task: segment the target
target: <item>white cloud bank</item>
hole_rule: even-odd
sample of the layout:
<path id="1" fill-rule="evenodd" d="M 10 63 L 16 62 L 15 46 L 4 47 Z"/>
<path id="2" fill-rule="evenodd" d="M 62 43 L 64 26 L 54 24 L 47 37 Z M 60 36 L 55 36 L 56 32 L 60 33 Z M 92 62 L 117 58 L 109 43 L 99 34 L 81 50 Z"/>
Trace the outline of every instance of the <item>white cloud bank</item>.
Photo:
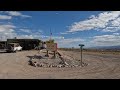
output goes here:
<path id="1" fill-rule="evenodd" d="M 7 15 L 0 15 L 0 20 L 5 20 L 12 19 L 12 17 Z"/>
<path id="2" fill-rule="evenodd" d="M 27 33 L 31 33 L 31 30 L 27 29 L 18 29 L 21 31 Z"/>
<path id="3" fill-rule="evenodd" d="M 50 38 L 50 36 L 46 36 L 42 34 L 41 35 L 42 30 L 38 30 L 38 32 L 32 32 L 32 30 L 25 28 L 19 29 L 15 26 L 11 24 L 6 24 L 4 25 L 0 25 L 0 40 L 7 40 L 8 38 L 13 39 L 11 38 L 17 37 L 19 39 L 34 39 L 49 40 Z M 58 40 L 63 39 L 65 38 L 61 36 L 52 36 L 52 39 Z M 24 34 L 20 34 L 15 31 L 18 31 L 23 33 Z"/>
<path id="4" fill-rule="evenodd" d="M 6 11 L 4 12 L 11 16 L 18 16 L 26 18 L 30 18 L 32 16 L 27 15 L 23 15 L 23 14 L 17 11 Z"/>
<path id="5" fill-rule="evenodd" d="M 92 41 L 89 42 L 93 44 L 96 46 L 113 46 L 120 45 L 120 34 L 119 33 L 115 33 L 111 35 L 104 35 L 98 36 L 94 36 Z"/>
<path id="6" fill-rule="evenodd" d="M 14 29 L 17 27 L 13 25 L 8 25 L 10 24 L 6 25 L 0 25 L 0 39 L 2 40 L 6 40 L 6 38 L 13 38 L 11 37 L 16 36 L 16 32 L 15 34 Z"/>
<path id="7" fill-rule="evenodd" d="M 0 32 L 4 33 L 5 32 L 13 32 L 14 30 L 12 29 L 17 28 L 13 25 L 0 25 Z"/>
<path id="8" fill-rule="evenodd" d="M 35 36 L 39 36 L 37 38 L 40 36 L 33 34 L 35 33 L 28 35 L 27 34 L 25 35 L 22 34 L 21 36 L 20 34 L 15 32 L 16 30 L 16 26 L 8 24 L 9 25 L 0 25 L 0 40 L 5 41 L 9 38 L 10 39 L 15 38 L 13 37 L 17 37 L 19 39 L 24 39 L 22 38 L 27 39 L 32 39 L 37 37 Z M 28 29 L 19 29 L 23 32 L 31 33 L 30 32 L 30 30 Z"/>
<path id="9" fill-rule="evenodd" d="M 120 11 L 108 11 L 110 12 L 105 12 L 98 14 L 100 15 L 94 16 L 96 15 L 91 15 L 88 19 L 78 22 L 76 22 L 70 26 L 70 28 L 69 32 L 75 32 L 79 31 L 92 30 L 92 29 L 95 30 L 100 30 L 100 29 L 105 32 L 115 32 L 119 30 L 120 30 Z"/>
<path id="10" fill-rule="evenodd" d="M 9 38 L 15 38 L 13 37 L 22 38 L 33 38 L 36 36 L 34 34 L 30 35 L 25 34 L 27 35 L 21 35 L 15 31 L 18 31 L 25 32 L 30 34 L 31 32 L 31 30 L 27 29 L 18 29 L 17 26 L 13 25 L 14 24 L 9 21 L 10 22 L 6 22 L 8 23 L 1 21 L 3 22 L 0 22 L 1 23 L 0 28 L 0 40 L 5 40 Z M 16 16 L 17 17 L 29 18 L 32 16 L 22 14 L 21 12 L 15 11 L 0 11 L 0 20 L 8 20 L 13 19 L 11 18 Z"/>
<path id="11" fill-rule="evenodd" d="M 65 39 L 65 38 L 57 40 L 56 42 L 57 42 L 59 47 L 78 47 L 79 42 L 80 43 L 83 43 L 84 41 L 85 40 L 78 37 L 76 38 L 69 38 Z"/>

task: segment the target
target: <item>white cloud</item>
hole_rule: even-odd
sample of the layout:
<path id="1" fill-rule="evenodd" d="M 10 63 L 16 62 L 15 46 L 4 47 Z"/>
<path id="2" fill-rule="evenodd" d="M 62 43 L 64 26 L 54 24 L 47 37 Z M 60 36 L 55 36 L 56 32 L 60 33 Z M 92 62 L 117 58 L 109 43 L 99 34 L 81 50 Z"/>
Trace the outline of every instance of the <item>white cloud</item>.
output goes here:
<path id="1" fill-rule="evenodd" d="M 31 30 L 27 29 L 20 29 L 20 31 L 27 33 L 31 33 Z"/>
<path id="2" fill-rule="evenodd" d="M 34 36 L 32 35 L 17 35 L 17 38 L 20 39 L 34 39 Z"/>
<path id="3" fill-rule="evenodd" d="M 42 36 L 39 37 L 44 38 L 49 38 L 49 36 L 40 35 Z"/>
<path id="4" fill-rule="evenodd" d="M 98 14 L 100 15 L 94 16 L 96 15 L 91 15 L 88 19 L 78 22 L 76 22 L 69 27 L 70 28 L 69 32 L 74 32 L 79 31 L 90 30 L 94 29 L 95 30 L 100 29 L 107 32 L 114 32 L 114 30 L 115 29 L 110 30 L 107 28 L 105 27 L 110 27 L 114 28 L 112 27 L 117 26 L 117 28 L 115 27 L 116 30 L 115 31 L 118 31 L 120 26 L 119 27 L 120 23 L 119 21 L 120 21 L 119 15 L 120 17 L 120 11 L 112 11 L 110 12 L 105 12 Z"/>
<path id="5" fill-rule="evenodd" d="M 8 38 L 12 38 L 16 36 L 16 33 L 14 32 L 15 30 L 13 29 L 17 28 L 13 25 L 0 25 L 0 36 L 1 40 L 6 40 Z"/>
<path id="6" fill-rule="evenodd" d="M 64 39 L 64 37 L 60 36 L 52 36 L 51 39 Z M 50 39 L 50 36 L 42 35 L 39 36 L 42 38 Z M 37 36 L 37 33 L 36 34 Z"/>
<path id="7" fill-rule="evenodd" d="M 116 32 L 120 30 L 120 26 L 115 27 L 117 26 L 111 26 L 109 27 L 109 26 L 102 30 L 104 32 Z"/>
<path id="8" fill-rule="evenodd" d="M 120 17 L 118 17 L 118 18 L 114 20 L 111 22 L 113 26 L 120 26 Z"/>
<path id="9" fill-rule="evenodd" d="M 17 28 L 13 25 L 0 25 L 0 32 L 13 32 L 14 30 L 12 29 Z"/>
<path id="10" fill-rule="evenodd" d="M 16 26 L 12 25 L 0 25 L 0 39 L 3 40 L 7 40 L 8 38 L 11 39 L 15 37 L 17 37 L 19 39 L 32 39 L 36 36 L 34 35 L 20 35 L 17 33 L 15 31 Z M 29 32 L 29 30 L 25 29 L 19 29 L 25 32 Z"/>
<path id="11" fill-rule="evenodd" d="M 12 19 L 12 17 L 7 15 L 0 15 L 0 18 L 1 20 Z"/>
<path id="12" fill-rule="evenodd" d="M 10 33 L 6 32 L 8 33 L 0 33 L 0 40 L 5 41 L 9 38 L 10 39 L 11 39 L 17 36 L 17 34 L 13 32 L 8 32 Z"/>
<path id="13" fill-rule="evenodd" d="M 21 16 L 22 14 L 20 12 L 14 11 L 7 11 L 5 12 L 12 16 Z"/>
<path id="14" fill-rule="evenodd" d="M 12 16 L 20 16 L 25 18 L 29 17 L 28 18 L 32 16 L 27 15 L 23 15 L 23 14 L 17 11 L 7 11 L 5 12 Z"/>
<path id="15" fill-rule="evenodd" d="M 64 35 L 71 34 L 75 34 L 77 32 L 71 32 L 71 33 L 68 31 L 64 32 L 60 32 L 59 34 Z"/>
<path id="16" fill-rule="evenodd" d="M 101 36 L 94 36 L 93 39 L 90 43 L 93 43 L 94 45 L 97 45 L 97 46 L 114 46 L 114 45 L 120 45 L 120 35 L 118 35 L 118 33 L 115 34 L 112 34 L 112 35 L 101 35 Z M 117 35 L 116 34 L 117 34 Z"/>
<path id="17" fill-rule="evenodd" d="M 77 47 L 79 43 L 83 43 L 84 41 L 84 40 L 78 37 L 77 38 L 73 38 L 63 39 L 65 38 L 55 41 L 58 43 L 59 47 Z"/>
<path id="18" fill-rule="evenodd" d="M 64 37 L 62 36 L 52 36 L 52 38 L 57 40 L 58 39 L 64 39 Z"/>
<path id="19" fill-rule="evenodd" d="M 113 35 L 120 35 L 120 33 L 113 33 Z"/>
<path id="20" fill-rule="evenodd" d="M 15 37 L 20 38 L 35 38 L 35 35 L 32 33 L 33 35 L 22 35 L 16 32 L 17 27 L 12 24 L 11 22 L 6 22 L 8 23 L 4 22 L 0 22 L 1 23 L 0 28 L 0 40 L 5 40 L 5 42 L 8 38 L 11 39 Z M 0 19 L 4 20 L 7 19 L 12 19 L 13 16 L 27 17 L 31 17 L 32 16 L 24 15 L 22 13 L 15 11 L 1 11 L 0 13 L 5 14 L 9 14 L 7 15 L 0 15 Z M 19 29 L 20 31 L 28 33 L 31 33 L 31 31 L 28 29 Z"/>
<path id="21" fill-rule="evenodd" d="M 43 33 L 43 32 L 40 28 L 38 31 L 39 33 Z"/>
<path id="22" fill-rule="evenodd" d="M 60 13 L 55 13 L 57 15 Z"/>
<path id="23" fill-rule="evenodd" d="M 22 35 L 24 34 L 20 34 L 16 32 L 15 33 L 16 27 L 17 26 L 11 25 L 0 25 L 0 35 L 1 37 L 0 38 L 3 40 L 7 40 L 7 38 L 13 39 L 11 38 L 17 37 L 19 39 L 40 39 L 44 41 L 51 39 L 50 38 L 50 36 L 46 36 L 41 34 L 39 34 L 39 32 L 34 33 L 30 33 L 30 35 L 26 34 Z M 59 47 L 69 47 L 78 46 L 79 43 L 85 41 L 83 39 L 79 38 L 71 38 L 65 39 L 64 37 L 60 36 L 52 36 L 52 39 L 56 40 L 54 41 L 57 42 Z M 21 31 L 26 32 L 30 32 L 30 30 L 28 29 L 20 29 Z"/>
<path id="24" fill-rule="evenodd" d="M 60 34 L 64 35 L 65 34 L 69 34 L 66 32 L 60 32 Z"/>

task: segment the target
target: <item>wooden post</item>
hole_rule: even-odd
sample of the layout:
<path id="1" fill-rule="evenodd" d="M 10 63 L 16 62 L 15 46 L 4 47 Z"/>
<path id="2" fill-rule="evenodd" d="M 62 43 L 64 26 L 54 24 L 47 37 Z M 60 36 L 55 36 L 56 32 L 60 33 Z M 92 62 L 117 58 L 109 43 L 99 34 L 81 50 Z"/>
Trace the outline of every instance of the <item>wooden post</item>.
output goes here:
<path id="1" fill-rule="evenodd" d="M 47 52 L 45 56 L 48 57 L 49 57 L 49 54 L 47 49 Z"/>
<path id="2" fill-rule="evenodd" d="M 56 58 L 56 51 L 54 51 L 54 58 Z"/>
<path id="3" fill-rule="evenodd" d="M 49 56 L 48 49 L 47 51 L 47 56 Z"/>

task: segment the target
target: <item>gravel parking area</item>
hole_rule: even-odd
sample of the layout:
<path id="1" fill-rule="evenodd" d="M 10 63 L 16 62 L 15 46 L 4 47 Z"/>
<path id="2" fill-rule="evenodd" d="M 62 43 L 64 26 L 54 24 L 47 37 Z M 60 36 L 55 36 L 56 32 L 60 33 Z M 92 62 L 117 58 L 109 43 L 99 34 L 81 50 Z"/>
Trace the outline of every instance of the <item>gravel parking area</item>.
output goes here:
<path id="1" fill-rule="evenodd" d="M 0 78 L 3 79 L 119 79 L 120 77 L 120 56 L 114 55 L 108 55 L 90 54 L 84 53 L 83 57 L 83 61 L 86 63 L 88 63 L 88 66 L 84 67 L 78 67 L 66 68 L 68 67 L 62 68 L 51 68 L 35 67 L 28 65 L 28 61 L 30 60 L 30 56 L 34 56 L 38 51 L 32 50 L 30 51 L 23 51 L 15 53 L 10 53 L 0 52 Z M 64 51 L 60 51 L 66 55 L 70 55 L 70 56 L 75 58 L 80 59 L 80 52 Z"/>

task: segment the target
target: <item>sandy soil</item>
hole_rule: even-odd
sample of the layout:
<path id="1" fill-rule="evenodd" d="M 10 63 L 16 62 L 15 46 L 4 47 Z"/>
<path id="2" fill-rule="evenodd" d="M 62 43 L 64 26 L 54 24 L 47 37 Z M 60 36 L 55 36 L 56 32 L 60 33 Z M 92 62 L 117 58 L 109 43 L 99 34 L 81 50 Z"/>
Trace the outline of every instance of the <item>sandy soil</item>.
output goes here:
<path id="1" fill-rule="evenodd" d="M 120 79 L 120 56 L 116 55 L 105 54 L 94 54 L 90 53 L 88 54 L 87 52 L 83 54 L 83 61 L 86 63 L 88 63 L 88 66 L 83 67 L 61 68 L 49 68 L 35 67 L 28 65 L 28 61 L 30 60 L 30 56 L 34 56 L 38 51 L 20 51 L 22 52 L 12 53 L 6 53 L 0 52 L 0 78 L 3 79 Z M 60 51 L 66 55 L 79 59 L 80 59 L 80 52 L 64 51 Z"/>

